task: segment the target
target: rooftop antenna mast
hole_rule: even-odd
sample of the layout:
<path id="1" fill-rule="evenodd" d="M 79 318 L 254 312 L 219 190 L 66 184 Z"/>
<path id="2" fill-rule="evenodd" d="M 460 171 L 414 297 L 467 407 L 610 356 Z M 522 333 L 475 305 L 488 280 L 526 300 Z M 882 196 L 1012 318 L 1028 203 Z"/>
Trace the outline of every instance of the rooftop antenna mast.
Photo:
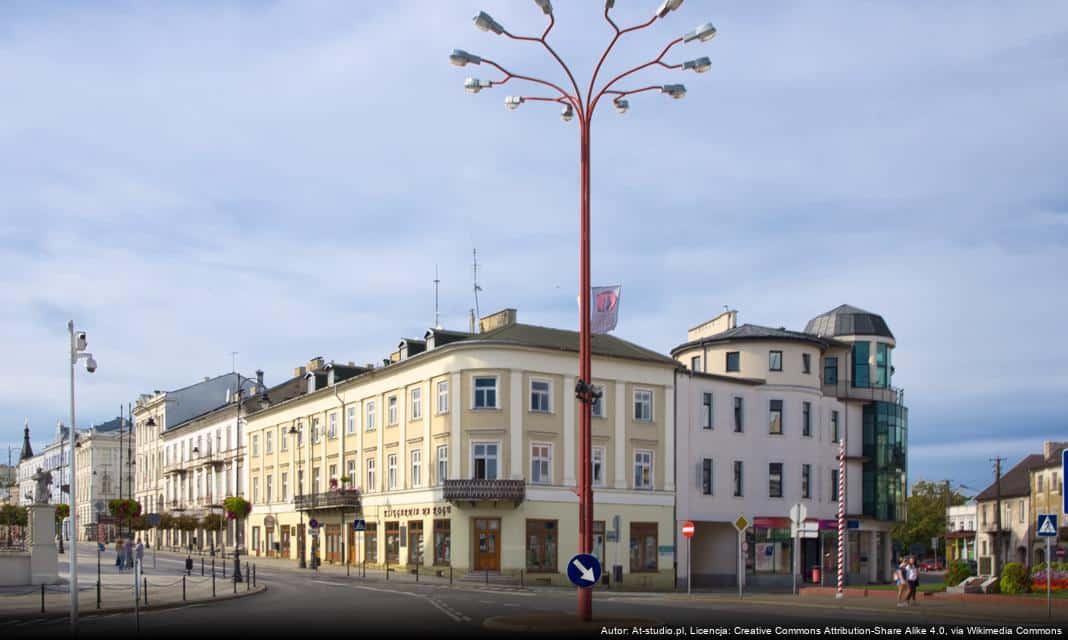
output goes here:
<path id="1" fill-rule="evenodd" d="M 236 372 L 236 356 L 237 356 L 239 352 L 233 351 L 235 352 L 231 352 L 232 360 L 232 372 Z"/>
<path id="2" fill-rule="evenodd" d="M 478 298 L 478 292 L 482 290 L 478 283 L 478 273 L 477 250 L 473 248 L 473 278 L 474 282 L 473 287 L 475 306 L 474 310 L 476 319 L 481 317 L 480 312 Z"/>
<path id="3" fill-rule="evenodd" d="M 435 291 L 434 329 L 442 329 L 439 318 L 439 285 L 440 281 L 438 275 L 438 266 L 435 264 L 435 277 L 434 281 Z"/>

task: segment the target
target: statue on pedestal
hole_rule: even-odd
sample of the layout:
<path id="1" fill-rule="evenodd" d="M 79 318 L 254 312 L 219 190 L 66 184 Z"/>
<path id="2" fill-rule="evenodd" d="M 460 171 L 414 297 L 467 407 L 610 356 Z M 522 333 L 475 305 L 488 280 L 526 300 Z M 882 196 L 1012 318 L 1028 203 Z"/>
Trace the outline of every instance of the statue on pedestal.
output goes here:
<path id="1" fill-rule="evenodd" d="M 48 504 L 50 496 L 50 486 L 52 483 L 52 473 L 44 470 L 38 466 L 37 472 L 31 477 L 36 483 L 36 489 L 34 499 L 34 504 Z"/>

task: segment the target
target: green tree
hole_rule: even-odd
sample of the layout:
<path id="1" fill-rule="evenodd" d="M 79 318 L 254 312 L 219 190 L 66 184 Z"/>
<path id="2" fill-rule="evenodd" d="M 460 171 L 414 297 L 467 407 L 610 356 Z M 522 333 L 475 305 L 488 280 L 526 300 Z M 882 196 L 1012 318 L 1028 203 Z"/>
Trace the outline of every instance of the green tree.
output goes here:
<path id="1" fill-rule="evenodd" d="M 921 545 L 927 552 L 931 552 L 931 538 L 941 538 L 945 535 L 947 522 L 946 515 L 947 497 L 945 484 L 926 481 L 920 481 L 914 484 L 906 503 L 906 518 L 896 523 L 891 531 L 892 538 L 901 543 L 906 551 L 914 544 Z M 952 490 L 948 495 L 948 504 L 952 506 L 966 504 L 966 497 Z"/>
<path id="2" fill-rule="evenodd" d="M 6 504 L 0 507 L 0 524 L 9 525 L 27 526 L 28 518 L 27 508 L 14 505 Z"/>
<path id="3" fill-rule="evenodd" d="M 58 526 L 61 523 L 63 519 L 69 517 L 70 511 L 69 504 L 65 503 L 56 504 L 55 519 Z"/>

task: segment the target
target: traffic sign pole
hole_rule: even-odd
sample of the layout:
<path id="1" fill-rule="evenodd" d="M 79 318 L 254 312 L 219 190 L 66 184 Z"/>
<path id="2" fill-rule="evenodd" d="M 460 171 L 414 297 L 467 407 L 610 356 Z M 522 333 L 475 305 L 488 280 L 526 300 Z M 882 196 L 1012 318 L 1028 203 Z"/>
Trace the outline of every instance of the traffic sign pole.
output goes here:
<path id="1" fill-rule="evenodd" d="M 1047 566 L 1046 570 L 1047 578 L 1047 613 L 1048 617 L 1052 617 L 1051 579 L 1053 569 L 1052 550 L 1052 537 L 1046 537 L 1046 554 Z"/>
<path id="2" fill-rule="evenodd" d="M 692 571 L 692 537 L 687 537 L 687 593 L 692 594 L 692 584 L 693 580 Z"/>

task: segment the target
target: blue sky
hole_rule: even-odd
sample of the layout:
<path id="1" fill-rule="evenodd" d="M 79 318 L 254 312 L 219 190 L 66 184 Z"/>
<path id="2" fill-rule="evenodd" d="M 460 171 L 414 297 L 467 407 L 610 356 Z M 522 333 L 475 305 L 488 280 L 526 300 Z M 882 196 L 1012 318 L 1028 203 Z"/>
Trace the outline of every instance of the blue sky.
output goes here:
<path id="1" fill-rule="evenodd" d="M 355 3 L 302 0 L 298 2 L 6 3 L 0 6 L 0 149 L 0 326 L 7 365 L 0 374 L 0 441 L 17 445 L 25 418 L 42 440 L 67 413 L 65 321 L 71 316 L 87 332 L 101 369 L 93 376 L 79 373 L 80 423 L 104 421 L 140 392 L 177 387 L 230 369 L 233 351 L 243 372 L 261 368 L 276 382 L 313 356 L 362 362 L 381 360 L 403 336 L 419 336 L 433 321 L 433 273 L 439 266 L 443 324 L 463 329 L 471 305 L 471 247 L 480 252 L 483 313 L 512 305 L 527 322 L 574 328 L 577 281 L 577 132 L 548 105 L 502 108 L 511 85 L 472 96 L 461 90 L 465 75 L 494 78 L 489 68 L 457 69 L 446 58 L 454 46 L 492 58 L 517 71 L 561 78 L 540 48 L 475 30 L 470 17 L 483 8 L 516 33 L 540 33 L 544 17 L 531 1 Z M 882 313 L 897 337 L 896 378 L 910 407 L 912 478 L 951 478 L 979 489 L 990 480 L 990 456 L 1017 459 L 1050 438 L 1068 439 L 1062 403 L 1068 387 L 1068 346 L 1063 337 L 1068 249 L 1068 6 L 1061 2 L 689 2 L 653 28 L 622 41 L 608 71 L 648 60 L 667 41 L 709 19 L 720 29 L 716 40 L 677 47 L 669 62 L 710 55 L 713 69 L 703 76 L 651 70 L 642 83 L 685 82 L 690 92 L 681 102 L 653 94 L 633 97 L 628 115 L 600 111 L 593 125 L 593 282 L 624 284 L 619 336 L 664 351 L 685 340 L 685 330 L 729 305 L 740 310 L 740 321 L 801 329 L 809 318 L 844 302 Z M 558 1 L 553 43 L 584 79 L 610 34 L 595 4 Z M 615 13 L 622 25 L 646 19 L 657 3 L 621 0 Z"/>

